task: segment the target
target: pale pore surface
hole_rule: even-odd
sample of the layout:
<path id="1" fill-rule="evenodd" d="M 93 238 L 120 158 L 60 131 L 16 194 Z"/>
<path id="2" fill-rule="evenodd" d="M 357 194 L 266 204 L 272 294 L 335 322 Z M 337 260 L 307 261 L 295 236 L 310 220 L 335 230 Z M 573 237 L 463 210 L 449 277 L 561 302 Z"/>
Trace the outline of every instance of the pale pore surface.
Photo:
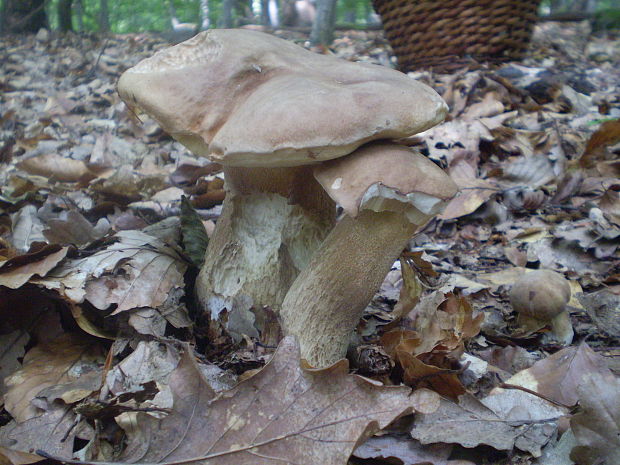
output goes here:
<path id="1" fill-rule="evenodd" d="M 188 41 L 157 53 L 123 74 L 118 85 L 119 94 L 130 107 L 138 107 L 157 120 L 165 130 L 195 153 L 230 166 L 290 166 L 313 163 L 346 155 L 368 140 L 405 137 L 422 131 L 442 121 L 448 108 L 435 91 L 399 72 L 381 66 L 348 62 L 330 56 L 315 54 L 287 41 L 255 31 L 237 30 L 211 30 L 197 35 Z"/>

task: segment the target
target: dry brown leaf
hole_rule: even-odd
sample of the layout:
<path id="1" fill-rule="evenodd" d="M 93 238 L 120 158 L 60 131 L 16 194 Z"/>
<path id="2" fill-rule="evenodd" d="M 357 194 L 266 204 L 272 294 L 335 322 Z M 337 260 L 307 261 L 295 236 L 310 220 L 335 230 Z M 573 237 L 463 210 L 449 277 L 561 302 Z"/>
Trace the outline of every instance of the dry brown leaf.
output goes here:
<path id="1" fill-rule="evenodd" d="M 579 389 L 580 404 L 584 411 L 572 417 L 570 424 L 578 444 L 571 452 L 571 458 L 580 464 L 589 465 L 597 465 L 601 464 L 610 465 L 620 463 L 620 379 L 609 373 L 589 373 L 584 376 L 583 381 Z"/>
<path id="2" fill-rule="evenodd" d="M 422 337 L 422 343 L 416 350 L 416 354 L 429 353 L 433 351 L 447 353 L 454 351 L 462 351 L 464 340 L 477 335 L 485 315 L 479 313 L 475 317 L 470 303 L 464 298 L 451 293 L 446 294 L 436 291 L 422 299 L 409 316 L 414 322 L 414 328 Z"/>
<path id="3" fill-rule="evenodd" d="M 589 374 L 609 372 L 605 359 L 594 352 L 583 342 L 580 346 L 567 347 L 544 359 L 537 362 L 530 368 L 519 372 L 504 382 L 507 384 L 511 384 L 527 388 L 564 405 L 575 405 L 579 399 L 577 391 L 585 375 Z"/>
<path id="4" fill-rule="evenodd" d="M 619 142 L 620 140 L 620 120 L 609 121 L 604 122 L 597 131 L 592 134 L 586 145 L 585 151 L 579 160 L 579 165 L 584 168 L 590 168 L 594 166 L 597 161 L 604 157 L 606 148 Z"/>
<path id="5" fill-rule="evenodd" d="M 54 271 L 54 275 L 31 282 L 59 292 L 74 303 L 82 303 L 85 298 L 100 310 L 105 310 L 112 304 L 117 304 L 116 313 L 135 308 L 145 307 L 158 308 L 164 306 L 169 298 L 175 297 L 174 290 L 184 288 L 183 274 L 187 266 L 175 250 L 158 239 L 152 236 L 139 231 L 121 231 L 115 235 L 112 242 L 108 247 L 82 259 L 67 260 Z"/>
<path id="6" fill-rule="evenodd" d="M 461 150 L 455 157 L 448 170 L 450 176 L 459 188 L 459 194 L 453 199 L 449 203 L 440 217 L 445 220 L 457 218 L 472 213 L 491 198 L 498 190 L 497 186 L 493 183 L 484 179 L 479 178 L 477 173 L 478 159 L 473 152 L 468 152 Z"/>
<path id="7" fill-rule="evenodd" d="M 13 289 L 17 289 L 27 283 L 30 278 L 36 275 L 43 277 L 64 259 L 68 251 L 68 247 L 62 247 L 58 245 L 48 245 L 32 253 L 21 255 L 0 263 L 0 285 Z"/>
<path id="8" fill-rule="evenodd" d="M 620 295 L 610 292 L 606 288 L 596 292 L 585 294 L 579 294 L 577 298 L 592 320 L 599 330 L 613 337 L 620 338 Z"/>
<path id="9" fill-rule="evenodd" d="M 439 444 L 423 445 L 407 436 L 391 434 L 389 435 L 379 436 L 372 437 L 354 451 L 353 455 L 362 459 L 398 459 L 404 465 L 424 465 L 430 463 L 434 465 L 450 465 L 448 458 L 453 448 L 452 444 Z"/>
<path id="10" fill-rule="evenodd" d="M 54 218 L 47 221 L 48 229 L 44 230 L 43 234 L 50 243 L 66 245 L 70 244 L 75 245 L 81 245 L 86 244 L 102 237 L 106 234 L 109 228 L 109 224 L 106 220 L 100 221 L 95 228 L 82 214 L 74 210 L 66 212 L 62 212 L 60 218 Z"/>
<path id="11" fill-rule="evenodd" d="M 90 439 L 92 432 L 89 427 L 83 422 L 76 428 L 76 416 L 68 406 L 56 403 L 46 405 L 46 409 L 41 411 L 40 415 L 20 423 L 13 421 L 0 429 L 0 445 L 14 451 L 27 452 L 32 452 L 36 450 L 43 450 L 48 453 L 63 456 L 70 456 L 73 452 L 74 437 L 78 436 L 83 439 Z"/>
<path id="12" fill-rule="evenodd" d="M 399 295 L 398 301 L 393 310 L 392 314 L 395 321 L 399 320 L 410 312 L 418 303 L 423 292 L 423 287 L 414 267 L 413 259 L 404 255 L 400 257 L 401 272 L 403 283 Z"/>
<path id="13" fill-rule="evenodd" d="M 397 351 L 397 360 L 404 371 L 403 376 L 405 384 L 417 388 L 427 388 L 434 391 L 443 396 L 455 399 L 466 392 L 455 371 L 424 363 L 412 354 L 402 351 Z"/>
<path id="14" fill-rule="evenodd" d="M 200 463 L 204 465 L 243 465 L 295 463 L 301 465 L 344 464 L 355 447 L 373 433 L 401 415 L 411 411 L 408 388 L 383 386 L 361 377 L 347 374 L 347 364 L 344 360 L 324 370 L 304 370 L 299 367 L 299 346 L 290 338 L 285 338 L 270 362 L 259 373 L 217 396 L 202 377 L 190 353 L 186 352 L 177 368 L 168 379 L 174 401 L 173 411 L 160 421 L 139 412 L 137 418 L 137 428 L 132 429 L 127 448 L 121 460 L 151 462 L 182 460 L 186 463 Z"/>
<path id="15" fill-rule="evenodd" d="M 0 465 L 25 465 L 33 463 L 40 461 L 45 459 L 42 457 L 37 455 L 19 451 L 13 450 L 9 448 L 0 446 Z"/>
<path id="16" fill-rule="evenodd" d="M 101 377 L 100 368 L 104 359 L 100 346 L 91 339 L 85 339 L 69 333 L 50 343 L 37 345 L 25 354 L 22 368 L 14 373 L 5 380 L 7 391 L 5 398 L 5 408 L 19 424 L 43 414 L 40 408 L 33 403 L 34 398 L 45 398 L 50 405 L 55 399 L 61 399 L 66 403 L 76 402 L 88 396 L 101 385 Z"/>
<path id="17" fill-rule="evenodd" d="M 81 180 L 96 177 L 89 170 L 84 162 L 59 155 L 50 153 L 29 158 L 20 162 L 17 167 L 29 173 L 46 177 L 51 181 L 70 182 L 76 182 Z"/>
<path id="18" fill-rule="evenodd" d="M 21 367 L 19 361 L 23 356 L 25 352 L 25 346 L 29 341 L 30 338 L 26 332 L 22 330 L 17 330 L 10 333 L 0 335 L 0 407 L 4 404 L 4 396 L 7 390 L 3 380 Z M 1 293 L 0 298 L 2 298 Z"/>
<path id="19" fill-rule="evenodd" d="M 44 226 L 37 213 L 37 207 L 28 203 L 17 212 L 11 215 L 12 223 L 12 232 L 11 243 L 14 248 L 22 252 L 27 252 L 33 243 L 46 241 L 42 233 Z"/>
<path id="20" fill-rule="evenodd" d="M 616 184 L 609 187 L 602 196 L 599 201 L 599 208 L 609 217 L 611 221 L 617 225 L 620 225 L 620 184 Z"/>
<path id="21" fill-rule="evenodd" d="M 565 411 L 539 398 L 521 391 L 489 396 L 481 401 L 468 394 L 461 396 L 458 404 L 442 398 L 441 407 L 435 413 L 427 415 L 420 414 L 416 416 L 411 435 L 423 444 L 442 443 L 457 443 L 469 448 L 484 444 L 499 450 L 511 450 L 515 447 L 539 456 L 541 447 L 552 437 L 557 428 L 554 422 L 565 413 Z"/>

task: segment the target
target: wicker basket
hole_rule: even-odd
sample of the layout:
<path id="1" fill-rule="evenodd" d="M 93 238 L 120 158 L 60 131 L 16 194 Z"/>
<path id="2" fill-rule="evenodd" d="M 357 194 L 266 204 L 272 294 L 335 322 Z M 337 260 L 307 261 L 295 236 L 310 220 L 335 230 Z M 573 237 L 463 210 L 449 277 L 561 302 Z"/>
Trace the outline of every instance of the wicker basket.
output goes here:
<path id="1" fill-rule="evenodd" d="M 522 57 L 530 38 L 532 28 L 537 16 L 537 10 L 540 0 L 373 0 L 375 9 L 381 16 L 386 35 L 398 59 L 400 70 L 407 71 L 422 68 L 432 68 L 439 71 L 448 71 L 468 63 L 473 64 L 484 62 L 502 62 Z"/>

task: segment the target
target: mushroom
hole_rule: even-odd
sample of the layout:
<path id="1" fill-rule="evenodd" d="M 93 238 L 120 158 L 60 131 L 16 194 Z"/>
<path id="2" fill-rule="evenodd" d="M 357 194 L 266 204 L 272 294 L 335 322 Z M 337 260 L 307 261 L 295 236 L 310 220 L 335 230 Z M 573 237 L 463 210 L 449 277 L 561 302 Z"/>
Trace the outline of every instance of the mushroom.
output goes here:
<path id="1" fill-rule="evenodd" d="M 516 281 L 510 292 L 510 301 L 513 308 L 518 314 L 518 325 L 530 332 L 536 331 L 546 326 L 551 326 L 550 334 L 544 338 L 550 340 L 554 339 L 562 344 L 567 345 L 571 343 L 574 335 L 569 313 L 566 308 L 571 296 L 571 289 L 567 280 L 560 274 L 550 270 L 535 270 L 525 274 Z"/>
<path id="2" fill-rule="evenodd" d="M 457 192 L 457 187 L 447 174 L 432 162 L 412 149 L 391 142 L 376 142 L 362 147 L 348 156 L 326 162 L 316 167 L 314 173 L 316 178 L 333 200 L 342 206 L 346 214 L 333 229 L 288 291 L 281 308 L 281 317 L 285 333 L 295 335 L 300 343 L 302 357 L 314 366 L 325 367 L 344 357 L 351 335 L 365 308 L 389 271 L 394 262 L 411 237 L 434 216 L 442 211 L 445 205 Z"/>
<path id="3" fill-rule="evenodd" d="M 370 140 L 405 137 L 420 132 L 442 121 L 447 111 L 445 103 L 433 90 L 401 73 L 381 66 L 348 62 L 329 56 L 315 54 L 291 43 L 260 32 L 245 30 L 210 30 L 174 47 L 161 51 L 125 72 L 118 82 L 119 95 L 131 109 L 139 108 L 151 116 L 173 137 L 194 153 L 224 165 L 227 195 L 196 286 L 200 303 L 216 320 L 223 309 L 232 310 L 237 306 L 268 305 L 277 310 L 291 284 L 332 228 L 335 220 L 335 205 L 312 176 L 312 165 L 347 155 Z"/>

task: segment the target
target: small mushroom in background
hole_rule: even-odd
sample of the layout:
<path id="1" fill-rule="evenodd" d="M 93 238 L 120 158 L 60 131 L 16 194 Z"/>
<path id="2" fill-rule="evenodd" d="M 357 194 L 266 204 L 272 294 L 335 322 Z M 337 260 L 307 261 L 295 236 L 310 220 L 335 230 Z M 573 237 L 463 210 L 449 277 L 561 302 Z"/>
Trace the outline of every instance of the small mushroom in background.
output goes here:
<path id="1" fill-rule="evenodd" d="M 574 333 L 567 307 L 571 294 L 571 289 L 567 280 L 559 273 L 549 270 L 535 270 L 525 274 L 513 285 L 509 296 L 512 307 L 518 314 L 518 323 L 521 327 L 529 332 L 533 332 L 550 325 L 550 333 L 544 335 L 544 339 L 557 341 L 564 345 L 569 345 L 572 341 Z"/>
<path id="2" fill-rule="evenodd" d="M 313 366 L 326 367 L 345 356 L 351 335 L 364 310 L 385 278 L 394 262 L 412 236 L 434 216 L 442 211 L 447 203 L 457 193 L 457 187 L 447 174 L 427 158 L 410 148 L 389 142 L 377 142 L 363 146 L 348 156 L 326 162 L 315 168 L 314 175 L 333 200 L 342 206 L 346 214 L 335 226 L 292 285 L 282 304 L 281 315 L 284 333 L 295 335 L 300 342 L 301 356 Z"/>
<path id="3" fill-rule="evenodd" d="M 226 197 L 196 285 L 198 301 L 215 321 L 224 309 L 229 313 L 229 331 L 234 311 L 265 304 L 278 311 L 289 288 L 297 276 L 307 265 L 335 223 L 335 205 L 312 175 L 313 165 L 347 155 L 369 141 L 407 137 L 434 126 L 443 120 L 448 108 L 436 91 L 402 73 L 382 66 L 356 63 L 313 53 L 287 41 L 260 32 L 236 29 L 206 31 L 179 45 L 159 52 L 126 71 L 119 80 L 118 93 L 131 110 L 138 108 L 152 117 L 173 137 L 195 154 L 224 165 Z"/>

